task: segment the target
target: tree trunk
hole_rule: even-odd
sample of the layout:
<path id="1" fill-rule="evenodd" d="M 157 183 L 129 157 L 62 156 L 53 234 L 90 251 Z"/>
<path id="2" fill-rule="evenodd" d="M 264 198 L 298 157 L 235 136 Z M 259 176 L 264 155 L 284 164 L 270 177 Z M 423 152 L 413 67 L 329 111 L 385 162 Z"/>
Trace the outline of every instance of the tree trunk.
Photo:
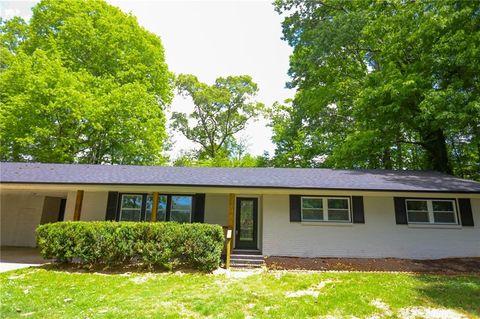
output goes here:
<path id="1" fill-rule="evenodd" d="M 422 140 L 422 144 L 426 152 L 427 158 L 428 168 L 437 171 L 449 174 L 452 174 L 452 169 L 449 161 L 446 143 L 445 139 L 445 135 L 441 129 L 437 129 L 432 131 L 423 131 L 421 134 Z"/>
<path id="2" fill-rule="evenodd" d="M 382 160 L 384 170 L 385 169 L 389 169 L 390 171 L 393 167 L 392 166 L 391 152 L 389 147 L 385 147 L 383 153 Z"/>
<path id="3" fill-rule="evenodd" d="M 402 149 L 402 145 L 399 141 L 397 144 L 396 154 L 397 156 L 396 164 L 396 168 L 402 170 L 403 168 L 403 160 Z"/>

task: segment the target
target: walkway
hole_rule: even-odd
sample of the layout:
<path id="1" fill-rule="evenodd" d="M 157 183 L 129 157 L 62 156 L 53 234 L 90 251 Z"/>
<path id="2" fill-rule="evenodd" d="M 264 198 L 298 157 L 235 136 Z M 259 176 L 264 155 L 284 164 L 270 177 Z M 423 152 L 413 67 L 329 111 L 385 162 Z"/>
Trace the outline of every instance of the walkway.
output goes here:
<path id="1" fill-rule="evenodd" d="M 4 246 L 0 248 L 0 272 L 10 271 L 11 270 L 25 268 L 33 266 L 38 266 L 46 263 L 49 261 L 43 259 L 36 248 L 24 247 L 14 247 Z"/>

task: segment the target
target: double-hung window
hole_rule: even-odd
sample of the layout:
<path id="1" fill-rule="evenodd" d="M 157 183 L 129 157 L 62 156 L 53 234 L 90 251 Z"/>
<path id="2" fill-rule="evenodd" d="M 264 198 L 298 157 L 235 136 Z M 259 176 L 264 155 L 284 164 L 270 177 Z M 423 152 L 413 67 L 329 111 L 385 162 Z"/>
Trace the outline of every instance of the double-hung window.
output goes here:
<path id="1" fill-rule="evenodd" d="M 408 223 L 413 224 L 458 224 L 455 200 L 438 199 L 406 199 L 406 207 Z"/>
<path id="2" fill-rule="evenodd" d="M 186 222 L 191 222 L 192 218 L 193 202 L 193 196 L 189 195 L 159 195 L 158 198 L 157 213 L 157 217 L 156 221 L 174 221 L 183 223 Z M 153 195 L 149 194 L 121 194 L 118 218 L 119 221 L 151 221 L 153 205 Z"/>
<path id="3" fill-rule="evenodd" d="M 124 194 L 121 199 L 119 220 L 124 221 L 142 221 L 142 209 L 143 195 L 139 194 Z"/>
<path id="4" fill-rule="evenodd" d="M 323 222 L 338 222 L 347 223 L 351 221 L 350 199 L 346 197 L 301 197 L 301 211 L 302 221 Z"/>

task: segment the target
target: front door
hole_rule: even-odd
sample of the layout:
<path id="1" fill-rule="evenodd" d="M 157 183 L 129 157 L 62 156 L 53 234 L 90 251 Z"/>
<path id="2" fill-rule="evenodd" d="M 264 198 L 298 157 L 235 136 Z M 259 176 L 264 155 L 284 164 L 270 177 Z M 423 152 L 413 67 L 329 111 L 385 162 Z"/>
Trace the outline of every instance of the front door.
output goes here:
<path id="1" fill-rule="evenodd" d="M 257 249 L 258 219 L 258 198 L 237 198 L 236 205 L 236 220 L 235 243 L 235 248 L 240 249 Z"/>

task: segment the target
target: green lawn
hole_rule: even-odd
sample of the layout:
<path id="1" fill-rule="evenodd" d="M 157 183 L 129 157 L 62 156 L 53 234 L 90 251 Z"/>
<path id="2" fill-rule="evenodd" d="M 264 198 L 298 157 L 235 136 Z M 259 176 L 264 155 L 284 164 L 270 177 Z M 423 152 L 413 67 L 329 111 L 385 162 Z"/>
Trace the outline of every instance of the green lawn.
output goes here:
<path id="1" fill-rule="evenodd" d="M 160 273 L 109 274 L 75 273 L 31 268 L 0 274 L 1 318 L 188 318 L 318 318 L 332 316 L 336 318 L 351 317 L 366 318 L 374 315 L 378 318 L 421 318 L 431 308 L 446 312 L 447 318 L 478 318 L 480 314 L 480 276 L 440 276 L 382 273 L 314 273 L 264 272 L 245 277 L 220 275 Z"/>

